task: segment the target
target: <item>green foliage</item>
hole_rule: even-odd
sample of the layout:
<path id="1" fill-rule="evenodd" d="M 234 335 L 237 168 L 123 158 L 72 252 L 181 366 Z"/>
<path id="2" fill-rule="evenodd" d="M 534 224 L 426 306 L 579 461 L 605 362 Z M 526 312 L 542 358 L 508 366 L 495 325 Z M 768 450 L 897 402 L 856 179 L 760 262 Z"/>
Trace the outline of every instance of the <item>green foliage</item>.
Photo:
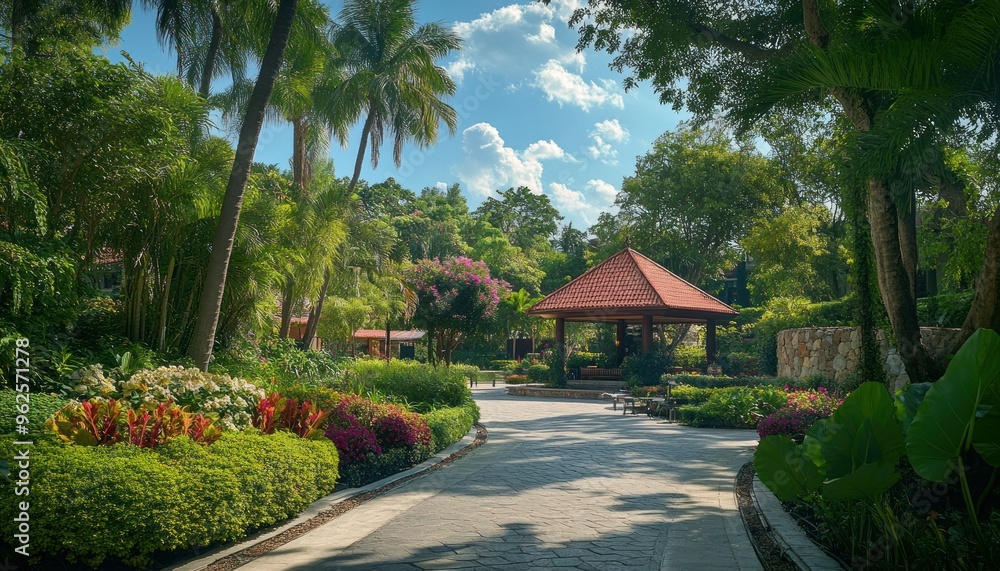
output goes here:
<path id="1" fill-rule="evenodd" d="M 528 367 L 526 372 L 531 383 L 543 383 L 548 382 L 549 378 L 550 366 L 543 364 L 536 364 Z"/>
<path id="2" fill-rule="evenodd" d="M 696 346 L 680 345 L 673 351 L 673 365 L 689 369 L 702 369 L 706 364 L 706 349 L 702 346 Z"/>
<path id="3" fill-rule="evenodd" d="M 1000 444 L 1000 434 L 995 430 L 1000 402 L 1000 335 L 991 330 L 979 329 L 960 349 L 950 363 L 944 376 L 930 386 L 909 427 L 906 438 L 906 451 L 915 471 L 923 477 L 933 481 L 943 481 L 956 469 L 961 472 L 964 457 L 973 446 L 992 466 L 1000 466 L 995 450 Z M 983 419 L 979 419 L 982 404 L 991 407 Z"/>
<path id="4" fill-rule="evenodd" d="M 502 371 L 512 371 L 521 369 L 521 364 L 515 360 L 499 359 L 501 360 L 494 360 L 490 361 L 490 367 Z"/>
<path id="5" fill-rule="evenodd" d="M 972 304 L 973 291 L 953 294 L 941 294 L 934 296 L 922 298 L 917 301 L 918 318 L 922 326 L 948 327 L 961 328 Z"/>
<path id="6" fill-rule="evenodd" d="M 713 375 L 670 374 L 661 376 L 661 384 L 673 382 L 680 385 L 688 385 L 703 388 L 722 388 L 742 386 L 755 387 L 773 386 L 778 387 L 788 386 L 794 388 L 815 388 L 825 385 L 814 378 L 800 380 L 788 378 L 759 376 L 750 376 L 730 377 Z"/>
<path id="7" fill-rule="evenodd" d="M 406 403 L 418 412 L 428 412 L 438 408 L 462 406 L 471 400 L 471 392 L 468 387 L 468 376 L 479 373 L 476 368 L 463 366 L 439 367 L 414 362 L 394 360 L 387 363 L 380 360 L 359 360 L 346 365 L 341 381 L 349 392 L 360 394 L 373 389 L 387 395 L 397 402 Z"/>
<path id="8" fill-rule="evenodd" d="M 396 448 L 388 450 L 378 455 L 370 455 L 365 461 L 343 465 L 340 470 L 340 482 L 349 487 L 360 487 L 400 472 L 424 461 L 433 455 L 432 448 L 425 446 L 419 446 L 412 449 Z"/>
<path id="9" fill-rule="evenodd" d="M 440 451 L 461 439 L 471 429 L 478 414 L 478 409 L 472 410 L 470 406 L 463 407 L 450 407 L 438 409 L 424 415 L 432 433 L 434 453 Z"/>
<path id="10" fill-rule="evenodd" d="M 692 426 L 720 428 L 755 428 L 758 421 L 774 412 L 786 404 L 787 396 L 783 390 L 773 387 L 733 387 L 712 390 L 707 401 L 699 405 L 683 405 L 679 411 L 681 421 Z"/>
<path id="11" fill-rule="evenodd" d="M 40 434 L 44 429 L 46 421 L 69 402 L 65 397 L 32 392 L 27 395 L 29 407 L 27 416 L 29 433 L 33 435 Z M 24 397 L 18 400 L 16 395 L 21 394 L 7 388 L 1 388 L 0 393 L 0 435 L 13 434 L 16 428 L 17 406 L 24 403 Z"/>
<path id="12" fill-rule="evenodd" d="M 567 358 L 567 369 L 574 369 L 589 366 L 604 366 L 607 362 L 609 358 L 602 353 L 583 351 L 575 351 Z"/>
<path id="13" fill-rule="evenodd" d="M 622 373 L 625 380 L 631 385 L 644 386 L 658 384 L 666 369 L 671 363 L 670 358 L 658 352 L 650 352 L 630 355 L 622 363 Z"/>
<path id="14" fill-rule="evenodd" d="M 81 561 L 95 566 L 109 557 L 117 557 L 129 565 L 144 566 L 155 552 L 207 546 L 216 543 L 239 540 L 254 530 L 293 516 L 315 500 L 330 492 L 337 481 L 338 460 L 335 446 L 327 440 L 307 441 L 290 434 L 263 435 L 229 432 L 213 445 L 205 448 L 181 437 L 157 449 L 144 449 L 122 444 L 110 447 L 87 447 L 39 442 L 32 451 L 32 552 L 72 562 Z M 0 509 L 4 534 L 14 534 L 14 502 L 6 502 Z M 3 458 L 13 456 L 10 440 L 0 441 Z M 10 480 L 0 479 L 4 494 L 13 497 Z M 66 525 L 67 512 L 84 525 Z"/>
<path id="15" fill-rule="evenodd" d="M 799 446 L 783 435 L 768 436 L 762 440 L 755 457 L 755 464 L 762 482 L 780 498 L 787 501 L 805 498 L 818 492 L 828 501 L 867 499 L 873 501 L 901 478 L 898 467 L 904 446 L 903 427 L 895 415 L 895 403 L 881 383 L 870 382 L 863 385 L 847 397 L 831 418 L 820 420 L 807 430 L 803 444 Z"/>
<path id="16" fill-rule="evenodd" d="M 65 325 L 75 312 L 77 299 L 77 290 L 74 282 L 76 269 L 71 252 L 52 241 L 40 240 L 33 237 L 22 244 L 7 240 L 5 234 L 0 232 L 0 263 L 5 269 L 0 275 L 0 314 L 29 322 L 33 319 L 41 319 L 54 324 Z"/>

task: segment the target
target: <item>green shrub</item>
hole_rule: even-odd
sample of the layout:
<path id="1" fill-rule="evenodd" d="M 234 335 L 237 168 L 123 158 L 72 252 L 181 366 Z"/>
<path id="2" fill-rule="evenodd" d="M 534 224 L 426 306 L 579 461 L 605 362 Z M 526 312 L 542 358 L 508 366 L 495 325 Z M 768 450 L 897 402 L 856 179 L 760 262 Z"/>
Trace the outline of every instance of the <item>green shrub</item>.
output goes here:
<path id="1" fill-rule="evenodd" d="M 722 428 L 755 428 L 759 420 L 771 414 L 787 404 L 787 394 L 783 390 L 773 387 L 733 387 L 722 389 L 714 389 L 706 402 L 699 405 L 685 405 L 678 409 L 681 421 L 692 426 Z"/>
<path id="2" fill-rule="evenodd" d="M 567 360 L 567 369 L 574 369 L 589 366 L 605 366 L 609 360 L 607 356 L 602 353 L 582 351 L 576 351 L 569 356 Z"/>
<path id="3" fill-rule="evenodd" d="M 150 563 L 150 554 L 243 539 L 248 532 L 290 517 L 333 489 L 338 477 L 338 459 L 335 446 L 327 440 L 309 441 L 287 433 L 266 436 L 251 432 L 227 432 L 214 444 L 205 448 L 182 437 L 156 449 L 144 449 L 122 444 L 110 447 L 85 447 L 38 441 L 31 452 L 31 552 L 71 562 L 81 561 L 96 566 L 107 558 L 119 558 L 128 565 L 142 566 Z M 14 533 L 14 502 L 0 503 L 0 527 L 7 538 Z M 10 458 L 13 451 L 11 439 L 0 440 L 0 456 Z M 14 497 L 9 479 L 0 478 L 0 492 L 6 497 Z"/>
<path id="4" fill-rule="evenodd" d="M 670 366 L 670 359 L 666 356 L 657 352 L 635 354 L 625 358 L 622 364 L 623 377 L 631 386 L 647 386 L 657 384 L 663 375 L 666 367 Z"/>
<path id="5" fill-rule="evenodd" d="M 971 306 L 973 291 L 954 294 L 942 294 L 935 296 L 923 298 L 917 301 L 918 316 L 921 326 L 952 327 L 958 328 L 962 326 Z"/>
<path id="6" fill-rule="evenodd" d="M 412 449 L 395 448 L 378 455 L 370 454 L 367 460 L 343 466 L 341 470 L 341 483 L 351 487 L 360 487 L 405 470 L 429 458 L 433 453 L 430 447 L 423 446 Z"/>
<path id="7" fill-rule="evenodd" d="M 45 421 L 71 401 L 62 397 L 38 393 L 29 393 L 28 429 L 31 434 L 35 435 L 45 432 Z M 16 391 L 4 387 L 0 392 L 0 434 L 13 434 L 16 428 L 16 408 L 20 403 L 16 402 Z"/>
<path id="8" fill-rule="evenodd" d="M 712 393 L 715 389 L 697 387 L 689 385 L 679 385 L 671 388 L 671 398 L 684 399 L 689 400 L 689 404 L 701 404 L 708 400 Z"/>
<path id="9" fill-rule="evenodd" d="M 536 364 L 530 366 L 527 370 L 527 375 L 531 383 L 544 383 L 549 381 L 549 375 L 550 367 L 543 364 Z"/>
<path id="10" fill-rule="evenodd" d="M 706 349 L 702 346 L 693 346 L 681 345 L 675 348 L 673 355 L 673 364 L 688 369 L 698 369 L 703 368 L 706 364 Z"/>
<path id="11" fill-rule="evenodd" d="M 345 370 L 340 378 L 344 391 L 362 395 L 373 389 L 390 396 L 398 402 L 409 405 L 415 411 L 424 413 L 438 408 L 460 406 L 472 396 L 468 385 L 468 377 L 478 374 L 478 370 L 473 367 L 454 365 L 450 367 L 435 366 L 408 361 L 394 360 L 389 362 L 373 360 L 359 360 L 345 366 Z"/>
<path id="12" fill-rule="evenodd" d="M 440 409 L 427 414 L 425 418 L 432 433 L 432 443 L 434 452 L 438 452 L 456 442 L 466 435 L 474 424 L 475 414 L 467 407 L 452 407 Z"/>
<path id="13" fill-rule="evenodd" d="M 810 386 L 810 382 L 789 378 L 761 376 L 747 376 L 737 377 L 683 374 L 662 375 L 661 383 L 673 382 L 703 388 L 721 388 L 741 386 L 755 387 L 760 386 L 773 386 L 780 387 L 789 386 L 793 388 L 817 388 L 814 386 Z"/>
<path id="14" fill-rule="evenodd" d="M 759 376 L 762 372 L 759 357 L 756 353 L 750 352 L 729 352 L 731 353 L 720 355 L 718 361 L 724 375 L 735 377 L 744 376 Z"/>
<path id="15" fill-rule="evenodd" d="M 508 360 L 504 359 L 502 360 L 494 360 L 489 363 L 492 369 L 503 371 L 508 371 L 517 370 L 521 368 L 521 364 L 515 360 Z"/>

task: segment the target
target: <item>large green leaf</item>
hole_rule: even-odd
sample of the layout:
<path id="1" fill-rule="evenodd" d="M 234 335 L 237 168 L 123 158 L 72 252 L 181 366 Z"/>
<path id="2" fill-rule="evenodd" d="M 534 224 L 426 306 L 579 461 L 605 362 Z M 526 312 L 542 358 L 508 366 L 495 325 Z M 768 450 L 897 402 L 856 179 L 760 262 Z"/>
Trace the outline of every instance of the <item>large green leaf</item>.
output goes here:
<path id="1" fill-rule="evenodd" d="M 800 499 L 817 490 L 824 479 L 814 464 L 804 453 L 803 447 L 784 435 L 773 435 L 764 438 L 759 444 L 754 457 L 755 469 L 761 481 L 782 501 L 792 501 Z"/>
<path id="2" fill-rule="evenodd" d="M 847 397 L 832 417 L 817 422 L 807 430 L 804 442 L 806 454 L 813 459 L 822 474 L 829 480 L 841 478 L 872 462 L 887 462 L 891 465 L 896 465 L 904 449 L 902 425 L 896 416 L 894 400 L 880 383 L 870 382 L 862 385 Z"/>
<path id="3" fill-rule="evenodd" d="M 957 460 L 968 448 L 981 404 L 995 404 L 1000 386 L 1000 335 L 991 330 L 980 329 L 970 337 L 953 358 L 944 376 L 929 389 L 907 433 L 906 449 L 911 465 L 920 476 L 933 481 L 944 481 L 957 464 Z"/>
<path id="4" fill-rule="evenodd" d="M 1000 408 L 994 408 L 992 411 L 981 419 L 976 421 L 972 441 L 974 448 L 984 459 L 990 466 L 1000 467 Z"/>
<path id="5" fill-rule="evenodd" d="M 910 384 L 897 391 L 893 396 L 896 406 L 896 413 L 897 417 L 903 424 L 904 432 L 908 429 L 932 383 L 927 382 L 923 383 L 916 383 Z"/>
<path id="6" fill-rule="evenodd" d="M 901 474 L 893 463 L 888 460 L 864 465 L 847 475 L 827 482 L 822 486 L 821 493 L 824 498 L 831 501 L 865 499 L 873 499 L 886 491 L 901 478 Z"/>

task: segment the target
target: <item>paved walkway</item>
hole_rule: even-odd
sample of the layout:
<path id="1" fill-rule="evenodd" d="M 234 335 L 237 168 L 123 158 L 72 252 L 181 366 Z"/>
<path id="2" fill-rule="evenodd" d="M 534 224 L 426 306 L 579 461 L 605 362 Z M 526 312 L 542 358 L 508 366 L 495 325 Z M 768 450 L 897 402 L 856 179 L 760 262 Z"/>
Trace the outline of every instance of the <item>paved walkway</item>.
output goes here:
<path id="1" fill-rule="evenodd" d="M 533 568 L 607 570 L 734 570 L 761 569 L 738 516 L 732 489 L 736 470 L 751 457 L 757 436 L 751 431 L 695 429 L 612 412 L 608 401 L 545 400 L 506 396 L 503 388 L 475 389 L 490 436 L 488 443 L 447 468 L 431 472 L 357 508 L 241 568 L 253 571 L 335 569 L 351 570 L 486 569 L 518 569 Z"/>

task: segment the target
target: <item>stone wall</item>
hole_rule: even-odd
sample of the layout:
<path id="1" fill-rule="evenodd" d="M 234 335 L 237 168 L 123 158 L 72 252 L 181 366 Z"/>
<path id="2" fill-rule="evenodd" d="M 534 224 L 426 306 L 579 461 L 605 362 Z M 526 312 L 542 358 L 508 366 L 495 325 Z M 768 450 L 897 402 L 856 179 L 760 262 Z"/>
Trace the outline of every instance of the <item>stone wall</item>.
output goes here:
<path id="1" fill-rule="evenodd" d="M 860 357 L 860 328 L 844 327 L 820 327 L 783 330 L 777 335 L 777 348 L 778 376 L 800 379 L 816 375 L 822 375 L 839 383 L 845 381 L 857 370 Z M 882 354 L 885 359 L 885 368 L 888 379 L 898 388 L 908 383 L 909 379 L 904 369 L 902 361 L 895 347 L 889 347 L 883 331 L 878 331 L 878 338 Z M 960 329 L 930 328 L 921 328 L 922 341 L 935 357 L 943 357 L 960 333 Z"/>

